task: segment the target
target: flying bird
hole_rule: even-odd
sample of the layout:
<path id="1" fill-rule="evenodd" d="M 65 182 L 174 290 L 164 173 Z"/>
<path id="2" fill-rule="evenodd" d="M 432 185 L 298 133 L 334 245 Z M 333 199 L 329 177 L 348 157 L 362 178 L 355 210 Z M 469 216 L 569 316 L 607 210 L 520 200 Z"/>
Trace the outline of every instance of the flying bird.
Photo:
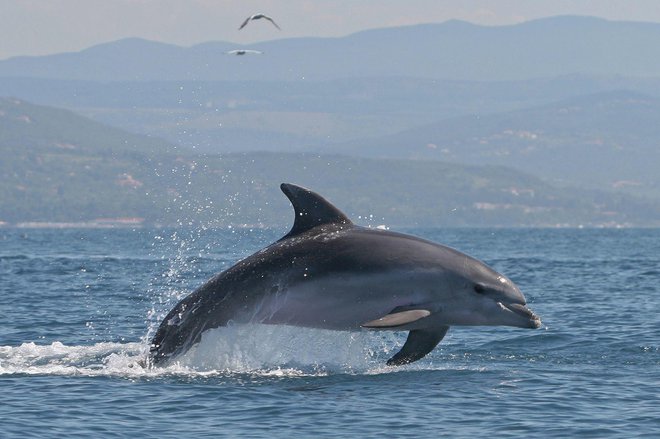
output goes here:
<path id="1" fill-rule="evenodd" d="M 262 54 L 263 52 L 257 50 L 241 49 L 235 49 L 237 50 L 232 50 L 224 53 L 228 54 L 240 56 L 248 54 L 250 55 L 255 54 Z"/>
<path id="2" fill-rule="evenodd" d="M 275 22 L 272 18 L 264 14 L 259 13 L 251 16 L 246 19 L 241 25 L 238 30 L 240 30 L 246 26 L 251 20 L 265 19 L 271 22 L 277 29 L 281 30 L 281 29 Z"/>

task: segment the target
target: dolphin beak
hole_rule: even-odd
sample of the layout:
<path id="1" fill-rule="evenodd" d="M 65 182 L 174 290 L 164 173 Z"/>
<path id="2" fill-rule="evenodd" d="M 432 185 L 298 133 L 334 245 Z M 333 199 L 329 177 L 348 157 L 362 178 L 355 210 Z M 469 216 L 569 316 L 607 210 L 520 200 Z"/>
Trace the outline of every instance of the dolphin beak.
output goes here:
<path id="1" fill-rule="evenodd" d="M 541 320 L 539 316 L 538 316 L 526 306 L 518 303 L 504 304 L 502 302 L 498 302 L 498 305 L 504 310 L 509 311 L 513 313 L 517 316 L 523 318 L 525 323 L 524 323 L 519 326 L 535 329 L 541 327 Z"/>

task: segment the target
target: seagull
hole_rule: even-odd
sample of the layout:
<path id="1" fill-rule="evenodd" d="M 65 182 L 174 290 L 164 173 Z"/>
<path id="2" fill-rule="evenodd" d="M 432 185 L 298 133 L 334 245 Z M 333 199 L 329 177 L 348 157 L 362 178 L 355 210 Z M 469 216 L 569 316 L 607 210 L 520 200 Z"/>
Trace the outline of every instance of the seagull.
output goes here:
<path id="1" fill-rule="evenodd" d="M 277 29 L 281 30 L 281 29 L 275 22 L 272 18 L 264 14 L 258 13 L 260 14 L 256 14 L 249 17 L 243 22 L 239 28 L 239 30 L 243 28 L 252 20 L 262 19 L 262 18 L 267 20 L 271 22 Z"/>
<path id="2" fill-rule="evenodd" d="M 253 54 L 262 54 L 263 52 L 257 50 L 241 49 L 235 49 L 237 50 L 232 50 L 224 53 L 227 53 L 225 54 L 235 55 L 242 56 L 240 55 Z"/>

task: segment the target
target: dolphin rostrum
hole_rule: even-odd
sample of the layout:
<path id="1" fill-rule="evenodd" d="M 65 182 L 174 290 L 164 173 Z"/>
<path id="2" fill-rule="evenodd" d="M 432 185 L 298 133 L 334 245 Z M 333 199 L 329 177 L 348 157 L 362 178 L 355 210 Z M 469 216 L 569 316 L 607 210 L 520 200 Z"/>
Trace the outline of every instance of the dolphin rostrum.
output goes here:
<path id="1" fill-rule="evenodd" d="M 407 340 L 400 351 L 387 361 L 387 365 L 402 365 L 419 360 L 435 348 L 451 325 L 502 325 L 526 328 L 540 328 L 540 318 L 527 308 L 525 298 L 513 282 L 481 262 L 456 250 L 409 235 L 354 225 L 345 214 L 319 195 L 307 189 L 290 184 L 282 184 L 281 189 L 291 202 L 295 212 L 295 221 L 289 233 L 279 240 L 213 277 L 177 304 L 164 319 L 151 341 L 149 364 L 164 364 L 197 343 L 206 330 L 225 325 L 229 322 L 275 324 L 338 330 L 409 330 Z"/>

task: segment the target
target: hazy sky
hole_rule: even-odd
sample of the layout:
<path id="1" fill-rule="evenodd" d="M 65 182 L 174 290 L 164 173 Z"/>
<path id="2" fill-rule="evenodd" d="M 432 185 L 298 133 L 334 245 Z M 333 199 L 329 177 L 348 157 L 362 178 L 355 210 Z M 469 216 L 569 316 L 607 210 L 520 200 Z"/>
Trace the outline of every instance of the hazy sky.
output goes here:
<path id="1" fill-rule="evenodd" d="M 18 55 L 37 55 L 68 51 L 76 51 L 97 44 L 127 37 L 136 37 L 188 46 L 199 42 L 219 40 L 243 43 L 280 38 L 307 36 L 341 36 L 364 29 L 459 19 L 481 24 L 492 25 L 510 24 L 535 18 L 556 15 L 591 15 L 609 19 L 660 22 L 660 0 L 386 0 L 122 0 L 0 0 L 0 59 Z M 283 29 L 279 31 L 265 21 L 253 22 L 240 32 L 236 29 L 246 17 L 257 12 L 263 12 L 273 17 Z"/>

